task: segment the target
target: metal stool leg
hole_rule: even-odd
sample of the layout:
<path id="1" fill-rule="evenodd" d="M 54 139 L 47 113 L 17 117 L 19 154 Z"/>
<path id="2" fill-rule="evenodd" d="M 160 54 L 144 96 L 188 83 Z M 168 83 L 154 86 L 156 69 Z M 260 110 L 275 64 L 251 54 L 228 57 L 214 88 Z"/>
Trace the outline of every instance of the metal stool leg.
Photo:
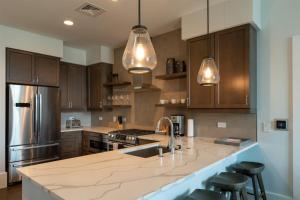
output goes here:
<path id="1" fill-rule="evenodd" d="M 244 200 L 248 200 L 248 198 L 246 188 L 243 188 L 241 192 L 242 199 Z"/>
<path id="2" fill-rule="evenodd" d="M 261 193 L 263 200 L 264 200 L 268 199 L 266 198 L 266 194 L 263 181 L 261 173 L 260 172 L 257 176 L 258 182 L 260 187 Z"/>
<path id="3" fill-rule="evenodd" d="M 230 199 L 233 200 L 239 200 L 239 197 L 237 192 L 235 191 L 231 191 L 231 195 Z"/>
<path id="4" fill-rule="evenodd" d="M 252 179 L 253 188 L 255 200 L 259 200 L 259 195 L 257 185 L 256 176 L 255 175 L 251 177 Z"/>

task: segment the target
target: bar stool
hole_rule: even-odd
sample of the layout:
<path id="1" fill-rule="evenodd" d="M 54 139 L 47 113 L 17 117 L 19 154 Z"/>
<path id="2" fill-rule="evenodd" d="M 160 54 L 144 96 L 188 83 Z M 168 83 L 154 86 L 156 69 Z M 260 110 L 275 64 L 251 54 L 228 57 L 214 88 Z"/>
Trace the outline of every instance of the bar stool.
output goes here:
<path id="1" fill-rule="evenodd" d="M 190 195 L 183 199 L 186 200 L 226 200 L 225 195 L 224 197 L 221 193 L 208 190 L 198 189 L 197 189 L 193 191 Z"/>
<path id="2" fill-rule="evenodd" d="M 266 196 L 263 180 L 261 174 L 265 167 L 264 164 L 255 162 L 241 162 L 241 163 L 233 165 L 232 168 L 235 172 L 246 175 L 252 179 L 254 194 L 250 194 L 255 196 L 255 200 L 259 200 L 261 197 L 265 200 L 267 199 Z M 260 188 L 260 195 L 258 191 L 257 182 Z"/>
<path id="3" fill-rule="evenodd" d="M 236 200 L 241 198 L 244 200 L 248 200 L 247 195 L 246 188 L 248 177 L 241 174 L 228 172 L 223 172 L 218 175 L 215 176 L 209 181 L 211 185 L 219 189 L 223 192 L 229 192 L 231 193 L 231 197 L 230 195 L 231 200 Z"/>

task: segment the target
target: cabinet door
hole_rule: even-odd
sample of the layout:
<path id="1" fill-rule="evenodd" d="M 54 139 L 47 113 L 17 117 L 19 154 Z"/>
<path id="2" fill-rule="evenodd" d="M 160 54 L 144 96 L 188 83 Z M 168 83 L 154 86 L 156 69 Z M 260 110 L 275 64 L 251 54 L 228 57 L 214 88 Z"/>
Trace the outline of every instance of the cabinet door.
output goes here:
<path id="1" fill-rule="evenodd" d="M 102 109 L 101 95 L 102 91 L 101 90 L 102 86 L 101 73 L 101 66 L 100 66 L 97 64 L 96 64 L 88 67 L 87 72 L 88 70 L 88 109 L 94 110 L 97 109 Z"/>
<path id="2" fill-rule="evenodd" d="M 70 102 L 70 106 L 71 110 L 84 110 L 86 107 L 86 67 L 80 65 L 70 64 L 69 63 L 68 70 L 68 98 Z"/>
<path id="3" fill-rule="evenodd" d="M 61 109 L 65 109 L 63 110 L 69 109 L 70 106 L 68 96 L 68 64 L 66 63 L 61 62 L 60 67 L 60 89 L 61 105 Z"/>
<path id="4" fill-rule="evenodd" d="M 36 81 L 38 85 L 51 86 L 59 86 L 59 58 L 43 55 L 37 54 L 35 56 L 35 71 Z"/>
<path id="5" fill-rule="evenodd" d="M 217 87 L 216 94 L 216 108 L 249 108 L 248 97 L 249 99 L 249 25 L 246 25 L 222 31 L 215 33 L 215 49 L 216 61 L 220 71 L 220 82 Z"/>
<path id="6" fill-rule="evenodd" d="M 188 64 L 189 62 L 188 69 L 188 86 L 189 100 L 188 107 L 191 108 L 213 108 L 214 106 L 214 91 L 215 87 L 212 87 L 202 86 L 197 83 L 197 74 L 203 59 L 209 55 L 208 50 L 209 52 L 209 45 L 211 45 L 211 50 L 213 53 L 213 38 L 212 38 L 210 43 L 207 36 L 202 36 L 188 41 Z"/>
<path id="7" fill-rule="evenodd" d="M 12 83 L 30 84 L 34 84 L 33 73 L 34 75 L 34 54 L 29 52 L 7 48 L 6 51 L 7 69 L 7 77 L 6 75 L 7 82 Z"/>

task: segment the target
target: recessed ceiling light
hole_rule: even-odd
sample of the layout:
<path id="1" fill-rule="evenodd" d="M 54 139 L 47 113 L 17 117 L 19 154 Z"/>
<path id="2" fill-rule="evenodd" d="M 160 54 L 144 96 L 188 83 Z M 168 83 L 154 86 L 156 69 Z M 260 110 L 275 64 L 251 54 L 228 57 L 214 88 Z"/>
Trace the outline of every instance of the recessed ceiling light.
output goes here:
<path id="1" fill-rule="evenodd" d="M 66 20 L 65 19 L 64 24 L 68 26 L 73 26 L 74 24 L 74 22 L 70 20 Z"/>
<path id="2" fill-rule="evenodd" d="M 118 0 L 111 0 L 114 2 L 118 2 Z"/>

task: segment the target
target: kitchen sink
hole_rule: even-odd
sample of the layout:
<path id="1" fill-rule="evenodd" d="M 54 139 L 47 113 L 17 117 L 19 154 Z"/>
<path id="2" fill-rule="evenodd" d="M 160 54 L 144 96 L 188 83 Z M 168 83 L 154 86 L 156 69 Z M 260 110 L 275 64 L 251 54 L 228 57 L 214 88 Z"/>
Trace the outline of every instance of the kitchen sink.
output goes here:
<path id="1" fill-rule="evenodd" d="M 127 152 L 126 154 L 140 157 L 145 158 L 151 157 L 159 155 L 159 150 L 158 146 L 154 146 L 149 148 L 136 150 L 137 151 Z M 169 152 L 169 149 L 166 147 L 161 147 L 163 151 L 163 153 Z"/>

